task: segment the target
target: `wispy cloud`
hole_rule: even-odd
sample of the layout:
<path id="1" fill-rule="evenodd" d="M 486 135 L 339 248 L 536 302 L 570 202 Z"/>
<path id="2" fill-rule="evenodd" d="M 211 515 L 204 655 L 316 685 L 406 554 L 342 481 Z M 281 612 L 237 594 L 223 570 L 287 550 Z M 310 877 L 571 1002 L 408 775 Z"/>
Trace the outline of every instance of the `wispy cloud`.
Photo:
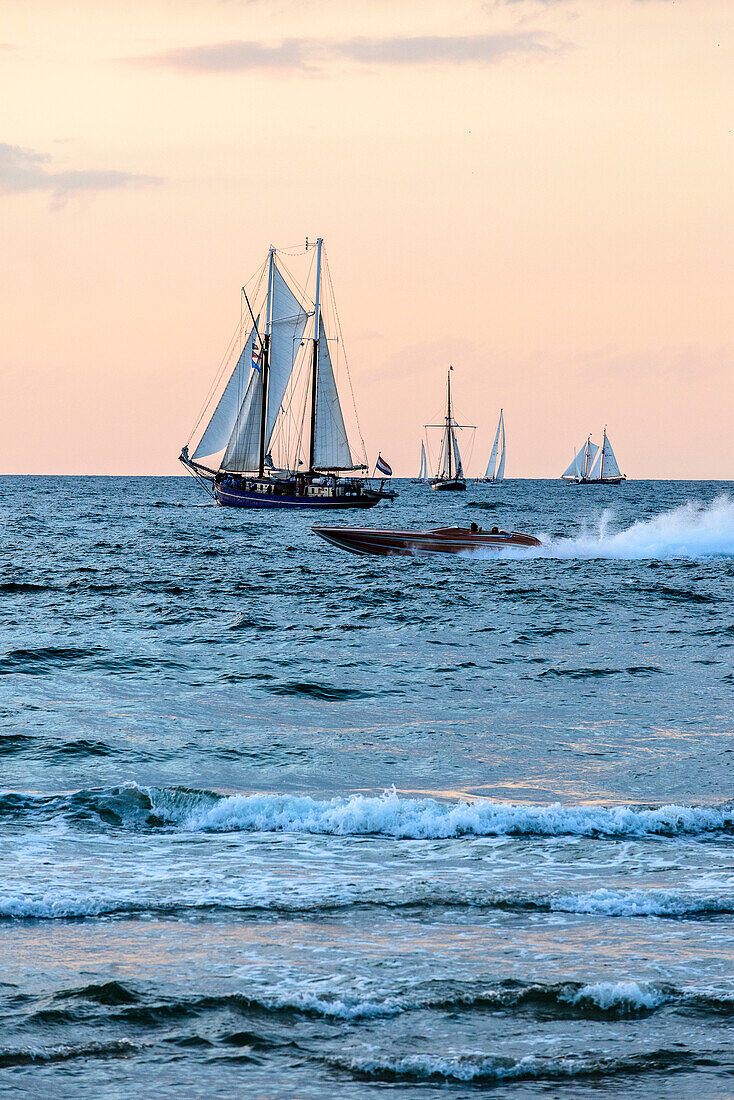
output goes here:
<path id="1" fill-rule="evenodd" d="M 0 194 L 11 194 L 42 191 L 50 193 L 57 207 L 74 193 L 108 190 L 137 185 L 149 185 L 161 182 L 158 177 L 113 170 L 80 169 L 76 170 L 54 171 L 49 167 L 51 159 L 49 155 L 6 143 L 0 143 Z"/>
<path id="2" fill-rule="evenodd" d="M 266 69 L 286 71 L 320 69 L 333 61 L 348 60 L 366 65 L 491 65 L 513 56 L 553 53 L 565 48 L 565 44 L 547 36 L 531 32 L 483 34 L 461 36 L 425 36 L 380 38 L 358 37 L 332 41 L 307 38 L 287 38 L 278 45 L 268 46 L 258 42 L 242 40 L 173 49 L 160 54 L 130 60 L 134 64 L 200 73 L 225 73 Z"/>

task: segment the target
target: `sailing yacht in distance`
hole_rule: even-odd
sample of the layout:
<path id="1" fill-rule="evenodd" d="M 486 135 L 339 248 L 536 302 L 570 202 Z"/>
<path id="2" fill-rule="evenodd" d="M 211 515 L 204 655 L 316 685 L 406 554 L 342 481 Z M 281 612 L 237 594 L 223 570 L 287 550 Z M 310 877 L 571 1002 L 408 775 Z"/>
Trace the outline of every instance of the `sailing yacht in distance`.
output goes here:
<path id="1" fill-rule="evenodd" d="M 428 479 L 428 464 L 426 455 L 425 444 L 421 441 L 420 466 L 417 478 L 411 479 L 411 483 L 416 484 L 420 484 L 424 482 Z"/>
<path id="2" fill-rule="evenodd" d="M 451 401 L 451 373 L 454 367 L 450 366 L 447 375 L 447 412 L 442 425 L 425 425 L 426 429 L 433 428 L 439 428 L 442 432 L 437 473 L 430 483 L 432 490 L 465 491 L 466 487 L 462 461 L 455 430 L 474 426 L 464 425 L 459 425 L 453 417 Z"/>
<path id="3" fill-rule="evenodd" d="M 498 423 L 485 474 L 483 478 L 476 479 L 480 482 L 490 482 L 494 483 L 503 481 L 504 477 L 506 454 L 505 444 L 506 440 L 503 413 L 501 408 Z"/>
<path id="4" fill-rule="evenodd" d="M 617 485 L 627 478 L 621 473 L 605 427 L 603 434 L 603 442 L 601 448 L 592 442 L 590 435 L 565 472 L 561 475 L 562 479 L 575 484 L 606 484 Z"/>
<path id="5" fill-rule="evenodd" d="M 239 357 L 217 403 L 208 402 L 209 418 L 201 435 L 197 431 L 206 416 L 203 412 L 191 438 L 198 434 L 198 442 L 189 456 L 190 439 L 179 457 L 184 466 L 210 490 L 219 505 L 264 508 L 368 508 L 396 494 L 369 486 L 364 477 L 368 467 L 360 434 L 361 455 L 356 459 L 347 433 L 329 343 L 340 343 L 338 321 L 327 336 L 321 266 L 326 264 L 322 238 L 316 241 L 315 294 L 313 307 L 302 292 L 296 292 L 275 249 L 271 247 L 260 273 L 255 295 L 266 282 L 265 299 L 256 313 L 243 287 L 248 314 L 238 333 L 245 336 Z"/>

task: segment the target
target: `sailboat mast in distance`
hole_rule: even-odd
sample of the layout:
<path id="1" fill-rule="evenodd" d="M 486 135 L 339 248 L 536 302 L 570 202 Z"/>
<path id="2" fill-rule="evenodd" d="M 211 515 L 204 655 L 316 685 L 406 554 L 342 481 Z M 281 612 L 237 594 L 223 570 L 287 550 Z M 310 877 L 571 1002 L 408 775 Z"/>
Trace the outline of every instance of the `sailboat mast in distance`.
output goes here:
<path id="1" fill-rule="evenodd" d="M 258 472 L 259 477 L 264 477 L 264 468 L 266 448 L 267 406 L 269 374 L 269 355 L 272 320 L 272 299 L 275 250 L 272 246 L 269 251 L 268 272 L 268 284 L 266 314 L 266 329 L 261 370 L 262 374 L 260 438 Z"/>
<path id="2" fill-rule="evenodd" d="M 313 350 L 311 387 L 310 439 L 309 454 L 309 472 L 314 471 L 315 455 L 316 418 L 320 323 L 321 262 L 323 239 L 318 237 L 317 244 L 316 278 Z"/>
<path id="3" fill-rule="evenodd" d="M 447 375 L 447 406 L 443 424 L 425 425 L 426 429 L 442 429 L 442 442 L 439 452 L 439 467 L 435 477 L 431 480 L 430 485 L 433 490 L 466 490 L 466 485 L 464 478 L 462 461 L 456 436 L 455 429 L 461 427 L 469 427 L 465 425 L 459 425 L 455 420 L 453 415 L 451 391 L 451 373 L 454 367 L 450 366 Z"/>

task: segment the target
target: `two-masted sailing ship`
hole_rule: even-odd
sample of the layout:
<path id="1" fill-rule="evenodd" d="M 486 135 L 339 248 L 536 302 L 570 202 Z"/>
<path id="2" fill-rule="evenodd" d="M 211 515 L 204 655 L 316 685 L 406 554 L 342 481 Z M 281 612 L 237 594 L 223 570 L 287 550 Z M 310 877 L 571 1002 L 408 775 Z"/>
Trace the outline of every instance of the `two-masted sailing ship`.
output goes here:
<path id="1" fill-rule="evenodd" d="M 447 375 L 447 412 L 442 425 L 425 425 L 426 430 L 434 428 L 440 429 L 442 433 L 439 451 L 437 472 L 430 482 L 432 490 L 464 491 L 466 487 L 462 460 L 455 431 L 474 426 L 460 425 L 453 417 L 451 398 L 451 374 L 453 369 L 450 365 Z"/>
<path id="2" fill-rule="evenodd" d="M 481 482 L 501 482 L 504 478 L 506 455 L 506 440 L 503 413 L 501 408 L 498 423 L 487 466 L 484 477 L 477 480 Z"/>
<path id="3" fill-rule="evenodd" d="M 627 478 L 621 473 L 605 427 L 601 447 L 593 443 L 590 434 L 580 450 L 576 453 L 572 462 L 561 476 L 564 480 L 576 484 L 606 484 L 617 485 Z"/>
<path id="4" fill-rule="evenodd" d="M 215 385 L 212 400 L 208 402 L 179 460 L 210 489 L 220 505 L 265 508 L 367 508 L 396 495 L 381 485 L 376 489 L 364 478 L 368 468 L 360 434 L 361 453 L 357 459 L 346 429 L 330 347 L 341 344 L 338 323 L 332 302 L 330 332 L 326 326 L 323 270 L 328 274 L 322 238 L 316 242 L 314 303 L 296 288 L 276 250 L 272 246 L 260 271 L 255 294 L 255 308 L 243 287 L 247 309 L 232 348 L 241 341 L 241 351 L 224 389 Z M 192 440 L 199 437 L 191 454 Z"/>

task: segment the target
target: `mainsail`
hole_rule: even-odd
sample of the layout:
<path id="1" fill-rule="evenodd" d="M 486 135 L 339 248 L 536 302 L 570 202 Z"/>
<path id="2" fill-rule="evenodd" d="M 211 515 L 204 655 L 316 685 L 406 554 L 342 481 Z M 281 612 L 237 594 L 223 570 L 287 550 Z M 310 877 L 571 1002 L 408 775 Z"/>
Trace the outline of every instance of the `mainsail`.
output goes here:
<path id="1" fill-rule="evenodd" d="M 463 470 L 462 461 L 455 432 L 451 429 L 451 436 L 455 467 L 454 476 L 458 478 L 463 478 Z"/>
<path id="2" fill-rule="evenodd" d="M 299 350 L 308 315 L 285 281 L 278 268 L 274 265 L 272 287 L 272 316 L 270 330 L 266 439 L 266 451 L 271 449 L 275 425 Z"/>
<path id="3" fill-rule="evenodd" d="M 601 476 L 605 478 L 610 477 L 622 477 L 615 455 L 608 437 L 605 430 L 602 452 L 602 472 Z"/>
<path id="4" fill-rule="evenodd" d="M 587 480 L 598 475 L 592 473 L 595 467 L 595 461 L 600 450 L 599 446 L 593 443 L 589 437 L 575 456 L 572 462 L 560 477 L 565 478 L 571 478 L 579 480 Z"/>
<path id="5" fill-rule="evenodd" d="M 503 410 L 501 410 L 495 436 L 489 458 L 485 474 L 485 478 L 497 481 L 503 480 L 505 463 L 505 433 L 503 417 Z M 498 450 L 500 454 L 499 466 L 497 466 L 497 460 Z"/>
<path id="6" fill-rule="evenodd" d="M 500 482 L 504 480 L 504 476 L 506 457 L 506 443 L 505 430 L 503 416 L 503 412 L 502 409 L 500 414 L 501 434 L 501 456 L 495 480 Z"/>
<path id="7" fill-rule="evenodd" d="M 426 455 L 425 446 L 423 442 L 421 442 L 421 449 L 420 466 L 418 476 L 418 480 L 424 481 L 428 475 L 428 467 Z"/>
<path id="8" fill-rule="evenodd" d="M 314 450 L 314 467 L 324 469 L 349 469 L 354 466 L 336 384 L 331 358 L 322 317 L 319 324 L 318 361 L 316 396 Z"/>

